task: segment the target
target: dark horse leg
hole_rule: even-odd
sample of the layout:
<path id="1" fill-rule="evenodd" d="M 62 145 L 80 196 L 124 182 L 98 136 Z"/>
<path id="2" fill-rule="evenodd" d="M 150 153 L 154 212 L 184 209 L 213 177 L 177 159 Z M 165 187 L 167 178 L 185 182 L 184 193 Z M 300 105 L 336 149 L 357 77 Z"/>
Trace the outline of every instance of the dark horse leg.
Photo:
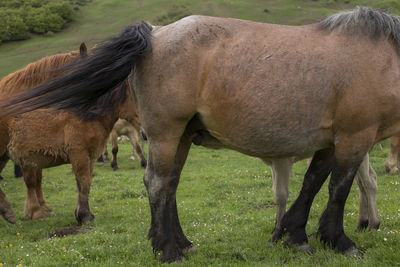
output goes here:
<path id="1" fill-rule="evenodd" d="M 317 151 L 314 155 L 311 163 L 305 175 L 302 188 L 298 197 L 294 203 L 283 217 L 281 223 L 281 230 L 279 233 L 275 232 L 271 240 L 275 241 L 281 238 L 285 233 L 289 233 L 289 238 L 286 242 L 286 245 L 291 246 L 297 246 L 302 249 L 309 250 L 308 244 L 308 240 L 305 229 L 310 209 L 314 198 L 327 178 L 332 169 L 333 157 L 334 153 L 332 149 Z"/>
<path id="2" fill-rule="evenodd" d="M 15 178 L 21 178 L 23 177 L 22 168 L 18 165 L 14 164 L 14 174 Z"/>
<path id="3" fill-rule="evenodd" d="M 117 163 L 118 145 L 118 135 L 115 130 L 112 130 L 111 134 L 110 135 L 110 140 L 112 148 L 112 157 L 111 166 L 114 171 L 115 171 L 119 170 L 118 163 Z"/>
<path id="4" fill-rule="evenodd" d="M 192 244 L 186 237 L 183 232 L 179 221 L 176 203 L 176 192 L 182 168 L 186 160 L 191 143 L 187 135 L 185 135 L 179 140 L 166 139 L 169 141 L 154 142 L 150 137 L 149 148 L 149 157 L 148 166 L 144 178 L 144 182 L 148 191 L 152 219 L 148 237 L 152 240 L 153 251 L 163 251 L 161 261 L 168 262 L 178 261 L 182 259 L 184 250 L 191 248 Z"/>
<path id="5" fill-rule="evenodd" d="M 375 133 L 373 128 L 350 135 L 338 134 L 338 142 L 333 150 L 326 154 L 325 159 L 321 161 L 321 165 L 317 168 L 310 166 L 309 170 L 319 170 L 320 175 L 312 177 L 314 175 L 306 175 L 299 197 L 282 220 L 282 224 L 290 236 L 287 245 L 297 245 L 301 247 L 304 242 L 307 242 L 307 237 L 305 233 L 305 227 L 312 201 L 315 195 L 319 190 L 329 173 L 328 170 L 332 172 L 329 187 L 329 200 L 325 211 L 320 219 L 318 233 L 322 241 L 326 243 L 339 252 L 347 254 L 357 254 L 359 253 L 354 244 L 345 234 L 343 228 L 343 220 L 344 206 L 356 173 L 360 164 L 372 145 L 375 138 Z M 316 164 L 316 154 L 313 159 L 311 165 Z"/>
<path id="6" fill-rule="evenodd" d="M 94 165 L 95 160 L 91 160 L 85 152 L 81 151 L 77 151 L 70 154 L 70 163 L 71 161 L 73 171 L 75 175 L 77 184 L 78 192 L 78 199 L 77 204 L 75 210 L 75 217 L 79 224 L 94 220 L 94 215 L 90 212 L 89 203 L 89 198 L 90 188 L 91 184 Z"/>

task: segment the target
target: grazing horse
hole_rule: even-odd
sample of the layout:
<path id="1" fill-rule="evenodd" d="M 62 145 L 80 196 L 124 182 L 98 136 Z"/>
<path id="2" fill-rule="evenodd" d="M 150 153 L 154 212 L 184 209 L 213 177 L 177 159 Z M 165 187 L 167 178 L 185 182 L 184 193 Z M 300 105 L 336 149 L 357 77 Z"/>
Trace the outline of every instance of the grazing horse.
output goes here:
<path id="1" fill-rule="evenodd" d="M 314 153 L 311 163 L 306 173 L 299 196 L 283 217 L 279 237 L 288 234 L 286 245 L 309 251 L 308 238 L 305 229 L 313 199 L 330 174 L 328 203 L 319 221 L 318 236 L 334 250 L 347 254 L 359 254 L 354 242 L 345 235 L 343 227 L 344 206 L 358 168 L 366 154 L 376 142 L 400 132 L 400 83 L 400 17 L 367 8 L 358 8 L 352 11 L 335 14 L 318 23 L 301 26 L 274 25 L 234 19 L 202 16 L 189 16 L 169 25 L 157 27 L 153 32 L 148 24 L 140 23 L 129 26 L 118 36 L 96 49 L 93 55 L 72 66 L 67 74 L 50 82 L 31 89 L 1 105 L 3 116 L 21 113 L 42 107 L 52 106 L 61 110 L 71 110 L 84 117 L 94 101 L 129 77 L 134 100 L 140 113 L 140 120 L 148 138 L 149 154 L 144 180 L 148 192 L 151 215 L 151 225 L 148 236 L 152 241 L 153 251 L 162 251 L 161 261 L 169 262 L 182 259 L 185 251 L 193 246 L 184 234 L 179 221 L 176 202 L 176 192 L 182 170 L 191 145 L 190 136 L 199 131 L 205 131 L 223 146 L 265 160 L 293 157 L 302 158 Z"/>
<path id="2" fill-rule="evenodd" d="M 127 83 L 123 82 L 117 89 L 106 94 L 90 108 L 102 114 L 92 118 L 90 109 L 84 121 L 73 112 L 68 111 L 64 112 L 60 111 L 56 112 L 48 109 L 42 109 L 16 116 L 2 118 L 0 124 L 1 129 L 0 150 L 4 163 L 10 158 L 16 163 L 21 166 L 27 190 L 27 196 L 25 206 L 25 216 L 29 219 L 34 219 L 46 217 L 53 211 L 44 199 L 41 185 L 42 175 L 42 169 L 68 163 L 71 163 L 73 172 L 76 178 L 79 195 L 74 217 L 81 223 L 95 219 L 89 208 L 89 194 L 94 164 L 95 161 L 101 153 L 113 126 L 119 117 L 125 112 L 128 112 L 133 123 L 139 124 Z M 18 95 L 22 90 L 39 84 L 69 71 L 63 68 L 66 64 L 76 62 L 87 56 L 86 47 L 81 45 L 80 51 L 63 54 L 59 54 L 41 59 L 16 72 L 5 77 L 0 83 L 0 94 L 3 98 Z M 55 68 L 59 71 L 49 71 Z"/>
<path id="3" fill-rule="evenodd" d="M 385 166 L 386 172 L 392 174 L 399 173 L 400 165 L 400 156 L 399 158 L 400 150 L 400 135 L 396 135 L 391 138 L 390 149 L 390 151 L 387 158 Z"/>
<path id="4" fill-rule="evenodd" d="M 111 166 L 114 171 L 119 169 L 117 161 L 118 145 L 118 136 L 124 135 L 128 137 L 130 142 L 133 146 L 133 150 L 130 157 L 131 161 L 135 161 L 134 154 L 134 150 L 140 159 L 140 163 L 143 168 L 146 168 L 147 161 L 143 153 L 143 146 L 141 147 L 138 142 L 138 132 L 140 132 L 140 129 L 135 128 L 135 126 L 125 119 L 120 118 L 115 124 L 111 132 L 110 136 L 110 140 L 112 148 L 112 157 Z M 107 145 L 106 145 L 103 152 L 102 157 L 103 161 L 105 162 L 109 160 L 108 157 Z"/>

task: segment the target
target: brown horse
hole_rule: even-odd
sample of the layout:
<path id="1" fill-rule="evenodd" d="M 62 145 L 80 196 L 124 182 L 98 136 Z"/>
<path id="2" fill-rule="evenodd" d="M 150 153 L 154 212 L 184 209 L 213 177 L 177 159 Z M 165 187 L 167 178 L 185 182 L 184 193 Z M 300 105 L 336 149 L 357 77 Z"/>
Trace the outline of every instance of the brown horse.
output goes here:
<path id="1" fill-rule="evenodd" d="M 137 117 L 128 88 L 127 83 L 122 83 L 119 89 L 109 93 L 97 102 L 100 107 L 92 107 L 97 113 L 100 109 L 103 115 L 82 120 L 72 112 L 57 112 L 47 109 L 42 109 L 32 112 L 12 117 L 2 118 L 1 127 L 0 153 L 5 162 L 10 157 L 18 164 L 22 166 L 24 179 L 27 189 L 27 196 L 25 206 L 25 216 L 29 219 L 46 217 L 52 210 L 44 199 L 41 186 L 42 174 L 42 169 L 68 163 L 72 163 L 72 168 L 76 178 L 79 194 L 75 212 L 76 220 L 81 223 L 95 219 L 89 208 L 89 194 L 95 160 L 101 153 L 113 126 L 120 115 L 128 112 L 132 121 L 138 125 Z M 87 56 L 86 47 L 82 45 L 80 51 L 63 54 L 59 54 L 41 59 L 16 72 L 5 77 L 0 83 L 0 95 L 4 96 L 17 95 L 22 90 L 39 84 L 47 80 L 55 77 L 68 70 L 62 68 L 67 64 L 75 62 Z M 56 68 L 60 71 L 48 71 Z M 102 105 L 109 105 L 105 110 Z"/>
<path id="2" fill-rule="evenodd" d="M 177 213 L 176 192 L 180 177 L 191 143 L 190 136 L 199 131 L 207 132 L 223 146 L 263 159 L 274 159 L 288 157 L 304 157 L 314 153 L 312 161 L 305 175 L 302 189 L 298 197 L 281 221 L 282 229 L 280 235 L 289 234 L 286 244 L 309 250 L 308 239 L 305 228 L 313 200 L 330 173 L 328 204 L 319 222 L 318 234 L 323 242 L 341 253 L 358 254 L 355 244 L 345 234 L 343 228 L 344 206 L 359 165 L 374 143 L 400 132 L 400 83 L 400 17 L 367 8 L 358 8 L 353 11 L 338 13 L 316 24 L 297 26 L 274 25 L 226 18 L 191 16 L 166 26 L 158 27 L 152 32 L 148 24 L 142 23 L 131 25 L 120 35 L 96 50 L 93 56 L 71 67 L 71 72 L 56 80 L 29 90 L 19 97 L 4 104 L 2 114 L 15 114 L 46 106 L 73 110 L 83 118 L 96 97 L 100 97 L 126 79 L 130 73 L 131 88 L 149 144 L 149 158 L 144 180 L 148 192 L 152 219 L 149 233 L 154 251 L 163 251 L 161 260 L 169 262 L 182 259 L 183 251 L 193 246 L 182 231 Z"/>
<path id="3" fill-rule="evenodd" d="M 138 141 L 139 139 L 139 134 L 140 130 L 127 120 L 120 118 L 114 125 L 110 135 L 110 141 L 112 149 L 112 157 L 111 166 L 114 171 L 119 169 L 117 161 L 118 145 L 118 137 L 123 135 L 128 137 L 130 142 L 133 146 L 133 150 L 131 154 L 130 160 L 133 161 L 135 160 L 134 154 L 135 150 L 140 159 L 140 163 L 143 168 L 146 168 L 147 161 L 143 153 L 143 146 L 140 146 Z M 102 160 L 105 162 L 109 161 L 107 147 L 106 145 L 103 152 L 101 161 Z"/>

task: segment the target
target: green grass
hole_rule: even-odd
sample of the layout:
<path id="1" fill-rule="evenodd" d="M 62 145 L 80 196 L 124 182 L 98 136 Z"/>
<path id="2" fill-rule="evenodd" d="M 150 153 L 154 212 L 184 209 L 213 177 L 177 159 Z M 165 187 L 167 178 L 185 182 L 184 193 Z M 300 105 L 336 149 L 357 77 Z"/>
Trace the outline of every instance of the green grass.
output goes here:
<path id="1" fill-rule="evenodd" d="M 267 242 L 274 227 L 275 210 L 270 169 L 259 160 L 226 150 L 215 151 L 195 147 L 191 151 L 183 173 L 177 196 L 179 213 L 183 229 L 198 250 L 179 266 L 311 266 L 381 266 L 398 265 L 400 261 L 400 238 L 399 179 L 398 175 L 389 176 L 384 174 L 384 164 L 388 149 L 386 143 L 383 150 L 373 149 L 371 161 L 379 176 L 378 208 L 380 213 L 381 231 L 356 233 L 358 206 L 358 188 L 353 187 L 346 205 L 344 228 L 363 253 L 363 257 L 359 259 L 345 257 L 325 248 L 318 240 L 311 238 L 310 243 L 316 253 L 305 255 L 283 248 L 282 242 L 273 246 Z M 0 261 L 6 266 L 22 265 L 27 266 L 153 266 L 159 264 L 152 254 L 150 242 L 145 240 L 150 220 L 147 196 L 142 180 L 143 171 L 137 162 L 133 163 L 128 161 L 130 150 L 129 145 L 120 145 L 120 171 L 114 172 L 109 168 L 96 166 L 90 198 L 91 208 L 96 217 L 92 230 L 87 233 L 60 238 L 48 238 L 50 232 L 77 224 L 73 214 L 77 197 L 75 181 L 69 165 L 44 170 L 44 191 L 47 200 L 57 215 L 46 219 L 34 221 L 25 220 L 23 214 L 25 190 L 22 180 L 12 178 L 12 167 L 10 163 L 3 173 L 5 180 L 0 185 L 12 202 L 18 221 L 16 225 L 10 225 L 0 219 Z M 2 44 L 0 48 L 0 78 L 46 55 L 77 49 L 81 41 L 85 41 L 90 47 L 103 39 L 117 34 L 126 24 L 143 19 L 156 23 L 167 23 L 187 14 L 200 14 L 230 17 L 266 22 L 298 25 L 313 22 L 335 12 L 361 4 L 384 7 L 390 5 L 395 12 L 399 12 L 398 1 L 388 0 L 379 1 L 289 0 L 251 0 L 247 1 L 229 0 L 179 0 L 175 1 L 155 0 L 95 0 L 80 10 L 75 21 L 62 32 L 50 37 L 36 36 L 27 41 Z M 316 231 L 319 217 L 327 201 L 328 190 L 326 184 L 317 196 L 311 211 L 307 228 L 308 234 Z M 290 204 L 298 194 L 306 167 L 305 161 L 295 165 L 290 183 Z"/>
<path id="2" fill-rule="evenodd" d="M 344 223 L 345 231 L 363 253 L 363 258 L 348 258 L 324 247 L 319 241 L 311 236 L 310 243 L 315 252 L 311 255 L 305 255 L 283 247 L 283 242 L 272 245 L 267 242 L 274 227 L 275 209 L 270 169 L 259 160 L 228 150 L 210 150 L 193 146 L 183 172 L 177 195 L 180 218 L 184 231 L 197 249 L 196 253 L 188 256 L 186 261 L 177 266 L 310 266 L 372 266 L 397 265 L 400 261 L 400 214 L 398 204 L 400 200 L 398 175 L 389 176 L 384 173 L 385 156 L 388 152 L 388 146 L 386 142 L 382 151 L 377 147 L 371 152 L 371 161 L 378 174 L 378 208 L 382 228 L 378 231 L 356 233 L 359 199 L 357 186 L 353 186 L 346 205 Z M 139 162 L 129 162 L 130 146 L 122 144 L 120 148 L 120 170 L 114 173 L 111 168 L 96 165 L 90 197 L 91 210 L 96 217 L 92 230 L 86 233 L 59 238 L 49 238 L 49 233 L 67 227 L 77 225 L 73 213 L 77 197 L 77 191 L 70 164 L 45 170 L 43 183 L 45 196 L 56 215 L 49 218 L 33 221 L 25 220 L 23 213 L 25 190 L 23 180 L 13 178 L 11 163 L 7 166 L 1 186 L 11 201 L 17 216 L 17 225 L 11 225 L 0 219 L 0 261 L 7 266 L 15 266 L 19 264 L 26 266 L 152 266 L 160 264 L 154 257 L 150 243 L 146 238 L 150 220 L 147 196 L 142 180 L 144 170 L 139 167 Z M 327 202 L 327 185 L 324 185 L 314 202 L 307 226 L 308 235 L 317 231 L 318 220 Z M 306 168 L 306 162 L 302 161 L 295 165 L 290 183 L 290 205 L 298 194 Z"/>

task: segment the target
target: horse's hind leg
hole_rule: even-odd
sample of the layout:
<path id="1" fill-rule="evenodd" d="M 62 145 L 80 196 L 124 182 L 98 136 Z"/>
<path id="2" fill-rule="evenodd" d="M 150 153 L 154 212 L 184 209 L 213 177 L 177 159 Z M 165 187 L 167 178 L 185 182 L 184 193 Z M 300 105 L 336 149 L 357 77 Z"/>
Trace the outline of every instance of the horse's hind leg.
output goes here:
<path id="1" fill-rule="evenodd" d="M 34 170 L 35 174 L 37 187 L 36 185 L 36 192 L 37 198 L 39 202 L 40 206 L 41 209 L 48 213 L 53 214 L 53 210 L 52 209 L 46 202 L 43 195 L 42 186 L 42 169 L 36 169 Z"/>
<path id="2" fill-rule="evenodd" d="M 117 162 L 118 146 L 118 135 L 116 131 L 114 130 L 113 129 L 110 135 L 110 140 L 112 148 L 112 157 L 111 166 L 114 171 L 116 171 L 119 169 L 118 166 Z"/>
<path id="3" fill-rule="evenodd" d="M 149 142 L 149 159 L 148 164 L 144 178 L 144 182 L 148 192 L 152 219 L 148 237 L 152 240 L 153 251 L 162 251 L 163 253 L 161 260 L 164 262 L 180 261 L 183 257 L 183 250 L 191 247 L 191 242 L 187 240 L 182 230 L 179 222 L 176 204 L 176 192 L 179 181 L 180 174 L 186 159 L 190 146 L 190 142 L 187 135 L 182 136 L 178 131 L 183 128 L 175 125 L 169 125 L 170 132 L 166 133 L 162 133 L 162 136 L 156 136 L 157 140 L 152 136 L 150 131 L 148 132 Z"/>
<path id="4" fill-rule="evenodd" d="M 387 173 L 394 174 L 399 172 L 399 163 L 400 143 L 400 135 L 396 135 L 391 138 L 391 144 L 390 142 L 391 147 L 386 161 L 385 168 Z"/>
<path id="5" fill-rule="evenodd" d="M 81 151 L 78 151 L 74 153 L 70 153 L 70 159 L 72 166 L 72 168 L 76 178 L 78 191 L 78 199 L 77 204 L 75 210 L 75 217 L 79 224 L 94 220 L 94 215 L 90 212 L 89 203 L 89 198 L 90 188 L 92 180 L 92 176 L 94 165 L 95 160 L 90 160 L 89 156 L 85 153 Z"/>
<path id="6" fill-rule="evenodd" d="M 0 188 L 0 214 L 6 221 L 10 223 L 15 224 L 15 215 L 10 203 L 3 191 Z"/>
<path id="7" fill-rule="evenodd" d="M 370 229 L 378 229 L 380 224 L 378 217 L 377 205 L 376 201 L 377 185 L 377 176 L 375 172 L 370 164 L 368 153 L 364 158 L 360 166 L 355 179 L 357 183 L 360 190 L 360 204 L 358 224 L 358 230 L 362 230 L 368 227 L 368 225 Z"/>
<path id="8" fill-rule="evenodd" d="M 140 159 L 141 160 L 140 163 L 143 168 L 146 168 L 147 164 L 147 161 L 140 146 L 138 142 L 138 134 L 136 130 L 129 132 L 129 138 L 132 145 Z M 132 158 L 134 153 L 132 151 Z"/>
<path id="9" fill-rule="evenodd" d="M 293 161 L 291 158 L 286 158 L 282 159 L 275 159 L 271 161 L 271 165 L 273 181 L 273 189 L 277 206 L 276 218 L 275 223 L 275 228 L 271 237 L 270 241 L 274 242 L 280 239 L 281 227 L 281 221 L 286 211 L 286 206 L 288 198 L 289 192 L 288 194 L 288 189 L 289 181 L 291 173 Z"/>
<path id="10" fill-rule="evenodd" d="M 48 217 L 48 211 L 42 209 L 37 195 L 38 185 L 41 191 L 41 185 L 39 185 L 40 181 L 38 179 L 37 174 L 37 170 L 30 168 L 22 168 L 24 180 L 26 186 L 27 192 L 25 204 L 25 211 L 24 211 L 26 219 L 36 219 Z"/>
<path id="11" fill-rule="evenodd" d="M 333 149 L 327 149 L 325 150 L 317 151 L 314 155 L 310 165 L 305 175 L 302 188 L 297 199 L 284 216 L 281 221 L 281 232 L 276 236 L 281 237 L 286 233 L 289 233 L 289 238 L 286 242 L 286 246 L 293 246 L 297 247 L 301 250 L 310 251 L 308 244 L 308 240 L 305 229 L 310 209 L 314 198 L 327 178 L 332 169 L 333 157 L 334 153 Z"/>

